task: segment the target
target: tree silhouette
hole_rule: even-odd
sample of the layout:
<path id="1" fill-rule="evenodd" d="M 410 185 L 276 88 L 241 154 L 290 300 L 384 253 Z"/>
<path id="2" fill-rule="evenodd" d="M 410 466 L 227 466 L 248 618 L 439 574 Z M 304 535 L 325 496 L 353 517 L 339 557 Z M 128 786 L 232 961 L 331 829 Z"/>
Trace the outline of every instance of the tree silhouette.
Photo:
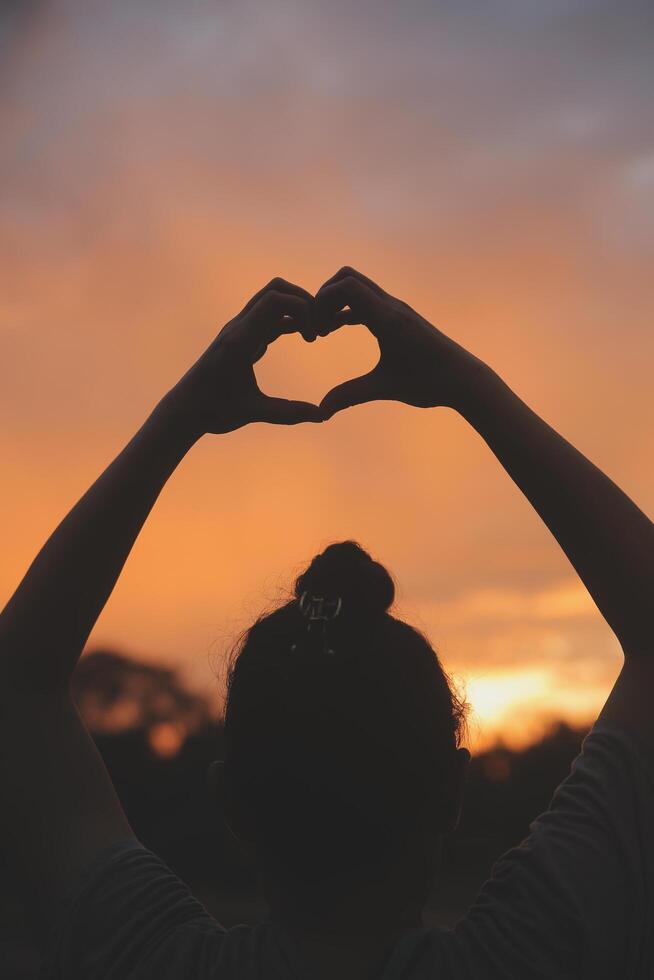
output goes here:
<path id="1" fill-rule="evenodd" d="M 86 654 L 80 661 L 73 676 L 72 685 L 73 695 L 90 730 L 96 736 L 116 734 L 133 731 L 145 731 L 150 746 L 159 755 L 169 757 L 176 755 L 190 735 L 197 732 L 208 723 L 210 716 L 209 704 L 206 699 L 185 689 L 175 670 L 143 662 L 108 649 L 97 649 Z"/>

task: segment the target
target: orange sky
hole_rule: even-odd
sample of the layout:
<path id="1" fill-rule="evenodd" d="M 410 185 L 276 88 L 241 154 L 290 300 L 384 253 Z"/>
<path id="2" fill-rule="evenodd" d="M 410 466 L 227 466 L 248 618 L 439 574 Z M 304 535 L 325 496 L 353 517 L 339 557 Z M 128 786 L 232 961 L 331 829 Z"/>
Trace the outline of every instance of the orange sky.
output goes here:
<path id="1" fill-rule="evenodd" d="M 495 3 L 493 19 L 440 5 L 302 2 L 181 6 L 136 2 L 33 4 L 20 19 L 0 13 L 0 345 L 0 383 L 3 537 L 0 596 L 8 597 L 49 532 L 219 329 L 265 281 L 278 274 L 314 290 L 344 262 L 357 266 L 492 364 L 520 394 L 623 486 L 646 511 L 654 510 L 653 411 L 651 395 L 654 144 L 651 110 L 651 9 L 643 3 Z M 448 668 L 467 685 L 475 745 L 503 734 L 514 743 L 532 738 L 549 716 L 588 721 L 600 707 L 621 664 L 617 645 L 554 541 L 474 432 L 452 413 L 387 404 L 359 407 L 321 427 L 254 427 L 197 445 L 165 490 L 90 641 L 181 666 L 191 683 L 220 696 L 211 670 L 228 644 L 314 553 L 331 540 L 354 537 L 390 567 L 400 584 L 399 610 L 427 630 Z M 257 371 L 268 392 L 317 399 L 332 384 L 373 365 L 376 347 L 363 328 L 353 327 L 310 346 L 283 337 Z"/>

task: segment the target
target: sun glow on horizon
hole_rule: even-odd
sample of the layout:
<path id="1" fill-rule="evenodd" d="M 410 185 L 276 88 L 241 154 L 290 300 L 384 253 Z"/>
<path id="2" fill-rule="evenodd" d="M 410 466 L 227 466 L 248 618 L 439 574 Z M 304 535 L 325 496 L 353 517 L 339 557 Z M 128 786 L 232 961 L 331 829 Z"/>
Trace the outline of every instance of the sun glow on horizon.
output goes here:
<path id="1" fill-rule="evenodd" d="M 561 684 L 556 669 L 551 667 L 516 668 L 481 674 L 472 672 L 461 677 L 470 710 L 468 722 L 469 736 L 467 746 L 474 751 L 484 751 L 499 743 L 513 749 L 522 749 L 540 738 L 557 723 L 566 722 L 574 727 L 590 728 L 605 701 L 610 689 L 610 683 L 603 679 L 586 683 L 581 689 Z"/>

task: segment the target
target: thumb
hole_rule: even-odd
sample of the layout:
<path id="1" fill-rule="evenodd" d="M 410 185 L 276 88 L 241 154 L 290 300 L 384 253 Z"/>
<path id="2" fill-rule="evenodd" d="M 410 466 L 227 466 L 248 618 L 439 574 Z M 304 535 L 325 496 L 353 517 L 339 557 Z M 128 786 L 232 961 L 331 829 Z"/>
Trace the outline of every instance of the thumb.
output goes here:
<path id="1" fill-rule="evenodd" d="M 324 414 L 318 406 L 307 402 L 290 400 L 263 395 L 260 402 L 259 421 L 279 424 L 290 425 L 305 422 L 324 422 Z"/>
<path id="2" fill-rule="evenodd" d="M 330 418 L 333 414 L 346 408 L 376 400 L 384 397 L 383 393 L 380 372 L 374 368 L 371 372 L 354 379 L 349 380 L 333 388 L 322 400 L 320 405 L 325 419 Z"/>

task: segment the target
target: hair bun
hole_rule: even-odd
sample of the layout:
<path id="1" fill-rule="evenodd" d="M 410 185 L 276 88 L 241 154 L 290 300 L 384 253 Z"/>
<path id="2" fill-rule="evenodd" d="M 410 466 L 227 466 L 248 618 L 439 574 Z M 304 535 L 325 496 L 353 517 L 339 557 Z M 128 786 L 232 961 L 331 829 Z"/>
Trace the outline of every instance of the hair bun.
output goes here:
<path id="1" fill-rule="evenodd" d="M 305 592 L 325 598 L 341 597 L 343 604 L 343 613 L 348 616 L 382 616 L 393 603 L 395 595 L 394 583 L 387 570 L 353 540 L 329 545 L 323 552 L 315 557 L 307 569 L 296 579 L 295 594 L 298 599 Z"/>

